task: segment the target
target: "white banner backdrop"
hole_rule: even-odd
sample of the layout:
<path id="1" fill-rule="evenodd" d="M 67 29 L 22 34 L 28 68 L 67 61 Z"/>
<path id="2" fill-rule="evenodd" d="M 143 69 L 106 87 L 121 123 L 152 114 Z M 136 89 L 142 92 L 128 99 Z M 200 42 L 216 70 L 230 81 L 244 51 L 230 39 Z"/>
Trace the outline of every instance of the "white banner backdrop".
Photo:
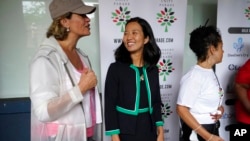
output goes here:
<path id="1" fill-rule="evenodd" d="M 234 78 L 237 71 L 242 64 L 249 58 L 250 36 L 250 0 L 218 0 L 217 22 L 217 26 L 220 30 L 222 35 L 223 40 L 223 44 L 224 54 L 222 63 L 218 64 L 216 67 L 216 72 L 220 81 L 222 85 L 225 90 L 225 95 L 224 102 L 225 112 L 221 120 L 221 124 L 220 133 L 225 141 L 229 141 L 229 131 L 230 127 L 235 123 L 235 118 L 234 105 L 235 95 L 233 91 Z"/>
<path id="2" fill-rule="evenodd" d="M 165 141 L 179 141 L 179 120 L 176 111 L 176 100 L 179 86 L 179 82 L 182 75 L 182 69 L 184 45 L 185 28 L 186 18 L 187 0 L 135 0 L 99 0 L 99 7 L 100 41 L 101 62 L 101 74 L 102 94 L 104 91 L 104 84 L 107 70 L 110 63 L 114 61 L 114 50 L 121 44 L 122 40 L 125 23 L 125 21 L 133 17 L 139 16 L 147 20 L 151 24 L 157 43 L 161 49 L 162 55 L 158 64 L 162 102 L 163 102 L 162 109 L 162 114 L 164 121 L 164 131 Z M 104 141 L 110 141 L 109 137 L 104 135 Z M 105 133 L 105 126 L 103 131 Z"/>

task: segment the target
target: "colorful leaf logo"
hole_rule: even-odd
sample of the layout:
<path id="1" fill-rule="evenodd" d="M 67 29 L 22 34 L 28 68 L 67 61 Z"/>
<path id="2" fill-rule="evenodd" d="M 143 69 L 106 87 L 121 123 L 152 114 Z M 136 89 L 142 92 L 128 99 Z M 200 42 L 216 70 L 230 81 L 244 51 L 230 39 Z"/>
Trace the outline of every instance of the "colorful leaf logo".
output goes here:
<path id="1" fill-rule="evenodd" d="M 174 13 L 176 13 L 172 11 L 172 8 L 167 9 L 165 6 L 164 10 L 161 10 L 160 13 L 157 13 L 157 22 L 161 24 L 161 26 L 165 26 L 165 32 L 168 32 L 168 26 L 171 26 L 173 22 L 174 23 L 177 19 L 176 17 L 175 19 Z"/>
<path id="2" fill-rule="evenodd" d="M 248 20 L 250 20 L 250 8 L 249 6 L 246 10 L 245 8 L 245 15 Z"/>
<path id="3" fill-rule="evenodd" d="M 165 117 L 165 119 L 169 117 L 168 116 L 172 114 L 173 112 L 169 109 L 172 107 L 167 104 L 169 103 L 164 104 L 166 105 L 162 104 L 161 107 L 161 111 L 163 120 Z"/>
<path id="4" fill-rule="evenodd" d="M 128 7 L 122 8 L 124 7 L 119 7 L 119 9 L 116 9 L 115 12 L 112 12 L 112 17 L 114 24 L 115 22 L 117 26 L 121 26 L 121 32 L 124 32 L 125 25 L 127 21 L 128 20 L 129 20 L 131 16 L 129 15 L 130 13 L 130 11 L 128 11 Z"/>
<path id="5" fill-rule="evenodd" d="M 172 67 L 172 63 L 169 58 L 167 61 L 164 59 L 162 60 L 164 61 L 160 61 L 157 65 L 159 72 L 159 76 L 163 76 L 163 81 L 166 81 L 166 77 L 174 70 L 176 70 Z"/>

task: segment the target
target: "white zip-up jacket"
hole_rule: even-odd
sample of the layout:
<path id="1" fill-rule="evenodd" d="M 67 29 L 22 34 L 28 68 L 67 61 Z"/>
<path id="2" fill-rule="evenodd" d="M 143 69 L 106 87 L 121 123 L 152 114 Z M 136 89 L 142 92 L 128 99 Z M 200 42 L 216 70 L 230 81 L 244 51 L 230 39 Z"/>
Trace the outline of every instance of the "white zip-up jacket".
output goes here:
<path id="1" fill-rule="evenodd" d="M 54 37 L 51 37 L 46 39 L 41 45 L 38 51 L 35 55 L 30 65 L 30 88 L 31 110 L 31 141 L 87 141 L 86 128 L 92 126 L 92 123 L 90 109 L 90 100 L 89 102 L 90 91 L 88 91 L 84 94 L 82 94 L 77 84 L 79 80 L 75 75 L 73 66 Z M 102 123 L 102 118 L 100 96 L 97 87 L 95 87 L 95 97 L 96 119 L 96 123 Z M 86 67 L 91 68 L 91 65 L 87 56 L 78 49 L 78 53 Z"/>

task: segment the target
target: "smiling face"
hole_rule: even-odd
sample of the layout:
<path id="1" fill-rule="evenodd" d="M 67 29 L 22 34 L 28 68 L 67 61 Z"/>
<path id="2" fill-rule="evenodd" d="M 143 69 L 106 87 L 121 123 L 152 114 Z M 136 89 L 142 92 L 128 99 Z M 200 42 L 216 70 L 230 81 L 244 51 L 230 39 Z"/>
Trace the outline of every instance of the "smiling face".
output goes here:
<path id="1" fill-rule="evenodd" d="M 126 25 L 126 26 L 123 38 L 123 42 L 127 50 L 131 53 L 138 53 L 142 54 L 144 46 L 148 41 L 149 40 L 148 37 L 145 37 L 143 32 L 142 28 L 139 23 L 135 22 L 131 22 Z"/>

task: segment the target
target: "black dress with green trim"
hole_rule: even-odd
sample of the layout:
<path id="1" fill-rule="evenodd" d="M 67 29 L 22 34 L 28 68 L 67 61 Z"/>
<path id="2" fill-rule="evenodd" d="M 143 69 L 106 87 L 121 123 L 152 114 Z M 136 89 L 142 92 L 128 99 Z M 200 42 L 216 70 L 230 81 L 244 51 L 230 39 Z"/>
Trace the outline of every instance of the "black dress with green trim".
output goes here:
<path id="1" fill-rule="evenodd" d="M 114 122 L 118 121 L 116 126 L 120 128 L 109 130 L 106 129 L 106 135 L 110 135 L 119 134 L 125 140 L 139 139 L 146 137 L 149 139 L 152 139 L 156 137 L 156 126 L 162 126 L 163 122 L 161 118 L 160 107 L 161 102 L 160 98 L 159 89 L 159 79 L 154 80 L 154 77 L 158 77 L 158 71 L 156 67 L 154 71 L 147 72 L 146 66 L 139 68 L 133 65 L 129 65 L 129 71 L 117 65 L 115 69 L 110 67 L 107 76 L 106 83 L 107 87 L 104 89 L 111 88 L 108 83 L 109 82 L 117 86 L 112 86 L 112 89 L 117 92 L 111 92 L 117 96 L 113 97 L 106 96 L 105 101 L 107 102 L 114 103 L 113 106 L 114 108 L 111 110 L 106 110 L 111 104 L 105 104 L 106 108 L 105 109 L 105 118 L 113 117 L 106 115 L 115 111 Z M 125 81 L 127 85 L 132 85 L 126 88 L 132 87 L 130 88 L 135 91 L 132 97 L 125 95 L 124 98 L 121 98 L 120 93 L 126 92 L 123 88 L 121 84 L 126 84 L 119 81 Z M 119 104 L 122 99 L 125 101 L 126 97 L 134 100 L 134 104 L 128 108 Z M 157 110 L 157 116 L 152 115 L 155 107 Z M 106 123 L 108 127 L 112 123 L 105 119 L 105 123 Z M 153 91 L 158 93 L 153 95 L 151 93 L 151 89 L 158 89 Z M 112 102 L 111 99 L 119 99 L 118 104 L 114 101 Z M 152 85 L 156 87 L 150 87 L 150 84 L 149 80 L 151 80 L 151 83 L 157 83 Z M 121 76 L 122 72 L 129 75 L 127 76 Z M 105 90 L 105 96 L 107 91 L 108 92 L 111 90 Z M 158 106 L 154 106 L 156 101 Z M 117 75 L 122 77 L 117 77 L 113 75 Z M 154 100 L 152 103 L 152 95 Z M 134 81 L 134 83 L 130 82 L 130 81 Z M 133 89 L 133 83 L 135 86 Z M 148 73 L 149 75 L 150 78 L 148 78 Z M 122 91 L 118 89 L 122 89 Z M 144 134 L 147 133 L 147 135 Z"/>

